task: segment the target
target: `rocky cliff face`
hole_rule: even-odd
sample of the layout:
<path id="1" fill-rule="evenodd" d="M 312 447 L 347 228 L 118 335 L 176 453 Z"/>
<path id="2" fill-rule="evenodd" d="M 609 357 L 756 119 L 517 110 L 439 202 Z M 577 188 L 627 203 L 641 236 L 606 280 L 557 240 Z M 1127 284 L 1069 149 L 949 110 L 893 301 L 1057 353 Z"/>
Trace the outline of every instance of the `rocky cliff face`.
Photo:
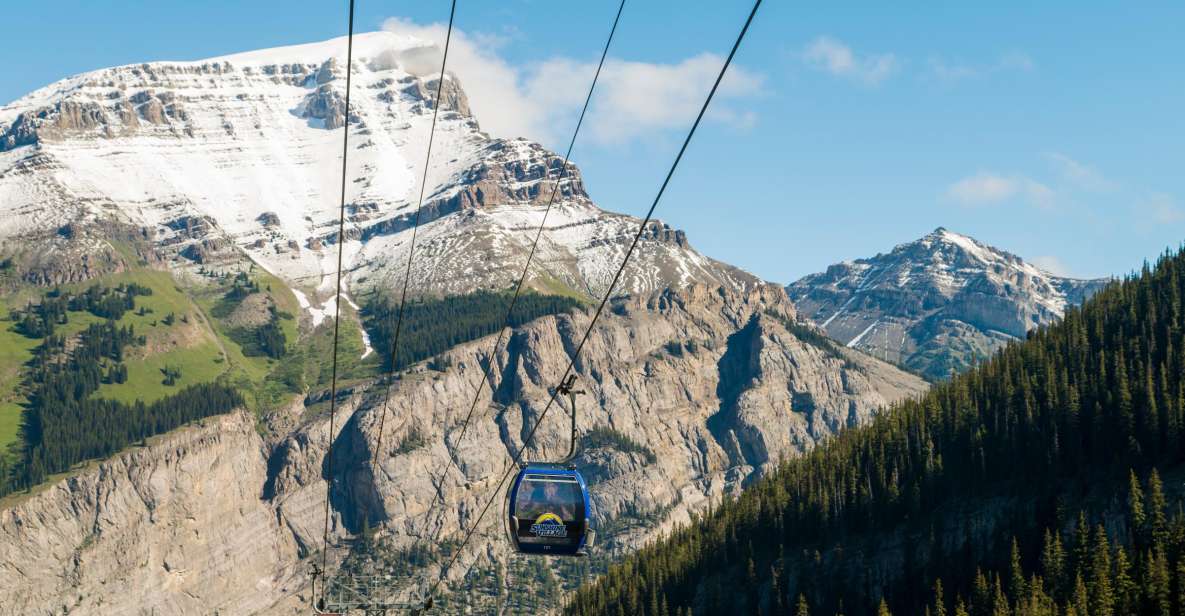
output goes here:
<path id="1" fill-rule="evenodd" d="M 5 575 L 0 604 L 21 606 L 28 613 L 147 613 L 198 614 L 217 608 L 232 613 L 288 613 L 299 608 L 307 580 L 301 559 L 320 551 L 326 482 L 322 471 L 331 436 L 323 404 L 309 409 L 300 404 L 271 418 L 278 431 L 269 446 L 256 433 L 248 415 L 234 414 L 181 430 L 95 466 L 0 511 L 0 569 Z M 592 484 L 595 505 L 602 520 L 637 519 L 629 530 L 609 531 L 602 553 L 620 553 L 739 487 L 783 456 L 795 455 L 839 429 L 867 420 L 879 406 L 925 389 L 921 380 L 859 353 L 827 344 L 802 342 L 785 327 L 797 317 L 781 288 L 768 286 L 744 292 L 694 285 L 618 302 L 598 326 L 576 366 L 582 387 L 590 392 L 580 400 L 581 433 L 600 427 L 628 437 L 653 455 L 603 444 L 583 448 L 577 462 Z M 345 557 L 344 542 L 359 531 L 365 515 L 379 531 L 379 541 L 393 549 L 410 545 L 418 536 L 458 540 L 490 496 L 515 450 L 542 409 L 590 315 L 582 312 L 539 319 L 514 331 L 505 350 L 489 358 L 490 338 L 459 346 L 445 354 L 452 365 L 442 373 L 418 365 L 394 384 L 381 451 L 377 449 L 382 387 L 356 388 L 343 399 L 333 440 L 332 561 Z M 496 506 L 449 577 L 455 582 L 476 559 L 478 567 L 507 557 Z M 532 456 L 555 455 L 566 447 L 566 418 L 558 410 L 547 417 L 530 450 Z M 459 439 L 460 425 L 484 365 L 493 373 L 465 439 Z M 439 484 L 443 502 L 430 510 Z M 451 456 L 457 465 L 443 476 Z"/>
<path id="2" fill-rule="evenodd" d="M 1108 280 L 1080 280 L 1054 276 L 1009 253 L 981 243 L 969 237 L 940 228 L 921 239 L 895 247 L 889 254 L 832 265 L 826 272 L 812 274 L 788 286 L 788 292 L 800 310 L 836 340 L 873 355 L 908 367 L 934 379 L 942 379 L 985 357 L 1010 340 L 1021 338 L 1031 329 L 1058 320 L 1067 306 L 1080 303 L 1104 285 Z"/>
<path id="3" fill-rule="evenodd" d="M 297 567 L 298 546 L 268 502 L 260 498 L 267 473 L 264 446 L 249 415 L 241 412 L 212 419 L 152 440 L 147 447 L 137 447 L 88 468 L 31 495 L 14 495 L 0 506 L 0 605 L 10 614 L 178 614 L 248 613 L 264 609 L 300 587 L 304 571 Z"/>

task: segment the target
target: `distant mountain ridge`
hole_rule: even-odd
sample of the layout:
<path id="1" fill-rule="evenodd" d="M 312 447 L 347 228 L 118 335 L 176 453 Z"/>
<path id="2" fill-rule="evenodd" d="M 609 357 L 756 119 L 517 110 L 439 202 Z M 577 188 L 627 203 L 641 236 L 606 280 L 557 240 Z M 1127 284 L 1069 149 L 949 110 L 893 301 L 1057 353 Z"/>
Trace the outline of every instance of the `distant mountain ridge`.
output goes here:
<path id="1" fill-rule="evenodd" d="M 888 361 L 899 363 L 932 379 L 941 379 L 965 368 L 1013 339 L 1023 338 L 1030 329 L 1059 320 L 1067 306 L 1079 304 L 1107 283 L 1108 279 L 1082 280 L 1055 276 L 1013 254 L 941 227 L 914 242 L 899 244 L 889 253 L 830 266 L 825 272 L 809 275 L 787 286 L 787 291 L 800 310 L 838 341 Z"/>

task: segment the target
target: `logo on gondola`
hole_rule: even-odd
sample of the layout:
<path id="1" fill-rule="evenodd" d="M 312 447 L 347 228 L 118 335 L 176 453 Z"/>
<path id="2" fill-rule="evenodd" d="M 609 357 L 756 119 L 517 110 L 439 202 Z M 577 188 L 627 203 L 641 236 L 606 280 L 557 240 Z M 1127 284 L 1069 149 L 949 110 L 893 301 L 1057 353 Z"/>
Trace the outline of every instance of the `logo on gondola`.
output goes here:
<path id="1" fill-rule="evenodd" d="M 564 538 L 568 536 L 567 530 L 561 518 L 555 514 L 551 513 L 544 513 L 537 518 L 530 528 L 532 534 L 542 537 Z"/>

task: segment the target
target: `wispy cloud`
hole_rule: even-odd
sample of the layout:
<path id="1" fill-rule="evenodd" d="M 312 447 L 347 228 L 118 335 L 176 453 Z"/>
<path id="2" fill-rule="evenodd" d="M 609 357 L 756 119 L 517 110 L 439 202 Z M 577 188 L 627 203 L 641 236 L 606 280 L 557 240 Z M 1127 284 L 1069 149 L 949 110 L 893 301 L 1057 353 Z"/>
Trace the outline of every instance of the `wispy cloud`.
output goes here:
<path id="1" fill-rule="evenodd" d="M 1040 155 L 1051 166 L 1051 171 L 1035 180 L 1033 176 L 983 171 L 958 179 L 946 187 L 942 194 L 943 201 L 969 207 L 985 207 L 1008 203 L 1020 203 L 1058 215 L 1071 215 L 1079 219 L 1109 220 L 1108 224 L 1120 225 L 1144 232 L 1172 225 L 1176 228 L 1185 224 L 1185 204 L 1175 195 L 1164 192 L 1134 188 L 1108 176 L 1094 166 L 1058 152 L 1045 152 Z M 1056 274 L 1057 262 L 1051 261 L 1044 268 Z"/>
<path id="2" fill-rule="evenodd" d="M 943 81 L 956 81 L 976 76 L 980 73 L 978 69 L 970 65 L 950 61 L 937 57 L 931 57 L 927 63 L 929 71 L 932 75 Z"/>
<path id="3" fill-rule="evenodd" d="M 946 196 L 951 200 L 962 205 L 971 206 L 992 205 L 1016 199 L 1022 199 L 1029 204 L 1040 207 L 1048 207 L 1052 205 L 1055 197 L 1055 192 L 1045 184 L 1024 176 L 1007 176 L 993 172 L 984 171 L 961 179 L 951 184 L 946 191 Z"/>
<path id="4" fill-rule="evenodd" d="M 1065 277 L 1072 277 L 1071 272 L 1065 263 L 1057 257 L 1052 255 L 1041 255 L 1028 260 L 1033 264 L 1044 271 L 1056 276 Z"/>
<path id="5" fill-rule="evenodd" d="M 1079 161 L 1059 152 L 1048 152 L 1043 155 L 1058 172 L 1065 181 L 1076 188 L 1091 191 L 1108 191 L 1117 188 L 1117 183 L 1107 178 L 1096 168 L 1088 164 Z"/>
<path id="6" fill-rule="evenodd" d="M 1168 224 L 1185 222 L 1185 212 L 1171 195 L 1163 193 L 1153 193 L 1138 203 L 1136 207 L 1142 219 L 1155 224 Z"/>
<path id="7" fill-rule="evenodd" d="M 910 72 L 924 78 L 936 79 L 945 82 L 953 82 L 1006 72 L 1030 72 L 1036 70 L 1037 64 L 1029 54 L 1021 50 L 1011 50 L 1001 53 L 993 59 L 974 62 L 956 60 L 940 55 L 932 55 L 923 62 L 911 62 L 892 52 L 859 52 L 847 43 L 834 37 L 821 34 L 791 56 L 812 69 L 868 85 L 877 85 L 911 67 Z"/>
<path id="8" fill-rule="evenodd" d="M 1002 54 L 994 61 L 986 63 L 970 63 L 949 59 L 939 56 L 931 56 L 927 62 L 928 75 L 944 82 L 950 82 L 979 77 L 1002 72 L 1029 72 L 1036 69 L 1036 62 L 1026 52 L 1013 50 Z"/>
<path id="9" fill-rule="evenodd" d="M 600 142 L 623 142 L 654 131 L 685 126 L 698 111 L 724 59 L 712 53 L 704 53 L 676 63 L 661 64 L 609 59 L 604 67 L 589 122 L 590 135 Z M 555 58 L 535 66 L 523 81 L 523 90 L 530 98 L 564 109 L 574 110 L 582 103 L 595 69 L 595 64 Z M 710 109 L 710 119 L 740 128 L 749 128 L 756 122 L 755 114 L 732 107 L 726 102 L 761 94 L 765 77 L 736 66 L 727 73 L 718 93 L 724 103 Z"/>
<path id="10" fill-rule="evenodd" d="M 1001 55 L 995 66 L 996 70 L 1015 70 L 1027 72 L 1036 69 L 1036 62 L 1026 52 L 1014 50 Z"/>
<path id="11" fill-rule="evenodd" d="M 852 79 L 870 85 L 875 85 L 882 82 L 898 70 L 900 63 L 894 54 L 859 54 L 850 47 L 837 39 L 826 36 L 820 36 L 811 41 L 801 53 L 801 58 L 809 67 L 829 73 L 833 75 Z"/>
<path id="12" fill-rule="evenodd" d="M 582 106 L 596 63 L 561 57 L 550 58 L 523 66 L 510 63 L 500 53 L 508 38 L 453 30 L 447 68 L 460 79 L 475 115 L 484 130 L 500 137 L 523 137 L 554 144 L 571 130 L 571 117 Z M 602 72 L 597 94 L 586 122 L 587 135 L 595 142 L 612 143 L 628 141 L 677 127 L 685 126 L 695 114 L 724 59 L 714 54 L 704 53 L 673 63 L 648 63 L 609 58 Z M 734 64 L 726 76 L 708 119 L 744 130 L 756 124 L 757 115 L 739 104 L 742 100 L 761 95 L 765 80 L 764 75 Z M 384 22 L 383 29 L 437 43 L 435 66 L 439 66 L 439 47 L 443 44 L 446 28 L 441 24 L 420 25 L 405 19 L 393 18 Z"/>

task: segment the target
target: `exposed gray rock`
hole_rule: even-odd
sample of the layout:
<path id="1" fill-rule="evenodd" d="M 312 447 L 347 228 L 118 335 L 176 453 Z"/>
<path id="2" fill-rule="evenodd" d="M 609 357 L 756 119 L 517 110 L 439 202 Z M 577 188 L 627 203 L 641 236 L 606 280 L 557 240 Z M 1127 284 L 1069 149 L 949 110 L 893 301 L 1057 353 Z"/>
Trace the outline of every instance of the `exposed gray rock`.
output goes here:
<path id="1" fill-rule="evenodd" d="M 941 228 L 921 239 L 895 247 L 891 253 L 833 265 L 826 272 L 810 275 L 788 286 L 788 292 L 800 309 L 835 339 L 873 355 L 902 364 L 933 379 L 943 379 L 994 352 L 1010 340 L 1024 337 L 1029 330 L 1058 320 L 1067 306 L 1080 303 L 1109 281 L 1105 280 L 1081 280 L 1059 277 L 1043 271 L 1014 255 Z"/>
<path id="2" fill-rule="evenodd" d="M 271 318 L 271 310 L 275 308 L 275 303 L 267 293 L 252 293 L 241 299 L 238 305 L 222 320 L 228 328 L 254 328 L 266 324 Z"/>
<path id="3" fill-rule="evenodd" d="M 255 219 L 266 228 L 269 228 L 279 226 L 281 221 L 278 215 L 274 212 L 269 211 L 261 214 Z"/>
<path id="4" fill-rule="evenodd" d="M 340 128 L 345 124 L 346 103 L 344 98 L 330 83 L 320 86 L 306 97 L 304 102 L 303 117 L 322 120 L 324 128 L 330 130 Z"/>
<path id="5" fill-rule="evenodd" d="M 298 562 L 298 546 L 270 505 L 258 497 L 268 471 L 262 443 L 250 414 L 237 411 L 154 439 L 148 447 L 136 447 L 29 496 L 16 495 L 0 506 L 0 605 L 11 614 L 168 614 L 253 613 L 269 607 L 305 583 Z"/>
<path id="6" fill-rule="evenodd" d="M 489 338 L 458 346 L 432 371 L 418 365 L 400 379 L 386 408 L 381 389 L 362 382 L 343 395 L 331 430 L 321 392 L 260 419 L 257 434 L 249 417 L 208 422 L 213 429 L 186 429 L 82 470 L 35 497 L 2 506 L 27 519 L 104 519 L 81 562 L 74 555 L 87 536 L 81 522 L 44 523 L 29 531 L 0 516 L 0 572 L 25 571 L 16 577 L 5 575 L 0 605 L 98 615 L 156 608 L 157 614 L 291 612 L 300 604 L 302 561 L 321 550 L 327 485 L 332 546 L 342 546 L 368 517 L 385 545 L 406 545 L 417 535 L 448 541 L 475 520 L 529 426 L 540 414 L 590 315 L 582 312 L 537 320 L 513 331 L 506 348 L 491 356 Z M 628 550 L 755 477 L 784 456 L 795 455 L 842 427 L 865 421 L 886 402 L 924 390 L 922 381 L 854 351 L 800 341 L 784 326 L 797 317 L 783 290 L 692 251 L 683 233 L 655 220 L 647 229 L 615 292 L 633 297 L 616 299 L 575 365 L 585 390 L 580 428 L 602 427 L 630 437 L 654 456 L 606 445 L 584 449 L 578 461 L 592 479 L 596 502 L 606 520 L 638 515 L 633 533 L 608 533 L 607 552 Z M 98 139 L 130 130 L 153 139 L 190 130 L 183 101 L 194 116 L 199 139 L 184 144 L 228 169 L 259 159 L 260 186 L 273 189 L 332 170 L 332 165 L 310 166 L 326 151 L 292 113 L 338 128 L 346 123 L 340 68 L 320 54 L 306 63 L 232 66 L 227 62 L 137 65 L 90 73 L 71 83 L 64 98 L 80 101 L 59 127 L 54 106 L 44 117 L 7 114 L 1 134 L 33 144 L 0 174 L 38 196 L 19 214 L 32 222 L 10 241 L 28 242 L 40 220 L 61 247 L 92 246 L 76 219 L 122 214 L 151 231 L 153 246 L 203 262 L 261 247 L 252 257 L 282 279 L 309 290 L 333 274 L 314 253 L 333 240 L 339 210 L 322 208 L 314 185 L 269 204 L 232 200 L 179 180 L 167 195 L 146 184 L 144 200 L 114 203 L 100 192 L 77 196 L 86 182 L 60 183 L 55 156 L 76 148 L 36 141 L 63 129 L 106 162 L 120 157 Z M 558 197 L 527 282 L 537 288 L 598 296 L 607 289 L 614 266 L 640 221 L 593 207 L 576 167 L 527 140 L 497 140 L 479 132 L 457 83 L 450 76 L 439 100 L 442 123 L 458 147 L 430 177 L 415 260 L 404 261 L 411 201 L 374 181 L 390 170 L 367 156 L 387 140 L 401 150 L 430 121 L 435 85 L 410 75 L 352 95 L 392 95 L 361 107 L 367 126 L 355 123 L 362 166 L 351 180 L 352 220 L 346 237 L 363 240 L 363 250 L 348 268 L 350 295 L 397 290 L 406 263 L 413 263 L 411 288 L 451 293 L 507 288 L 519 275 L 541 212 L 554 190 Z M 452 576 L 479 555 L 505 559 L 495 509 Z M 537 437 L 531 456 L 554 452 L 567 445 L 562 413 L 552 410 Z M 494 374 L 464 440 L 459 427 L 486 364 Z M 307 226 L 288 236 L 262 210 L 287 206 L 285 222 L 306 221 Z M 255 158 L 272 140 L 296 156 Z M 293 251 L 282 260 L 266 260 L 281 241 Z M 333 478 L 324 476 L 330 442 L 333 446 Z M 122 169 L 156 162 L 131 156 Z M 378 425 L 385 414 L 387 431 L 379 448 Z M 240 129 L 236 137 L 225 132 L 227 117 Z M 181 272 L 200 269 L 182 261 L 171 262 Z M 113 179 L 122 167 L 103 167 Z"/>
<path id="7" fill-rule="evenodd" d="M 180 255 L 198 264 L 204 264 L 213 262 L 219 254 L 227 251 L 232 248 L 232 244 L 224 238 L 208 236 L 200 240 L 188 244 L 180 251 Z"/>
<path id="8" fill-rule="evenodd" d="M 471 116 L 471 112 L 466 94 L 461 88 L 457 79 L 451 74 L 446 74 L 444 82 L 440 87 L 441 111 L 453 111 L 463 116 Z M 425 102 L 430 109 L 435 103 L 435 97 L 438 85 L 438 79 L 434 78 L 422 85 L 426 91 Z"/>
<path id="9" fill-rule="evenodd" d="M 331 57 L 320 66 L 315 75 L 315 83 L 319 86 L 330 82 L 337 78 L 337 73 L 339 69 L 338 63 L 336 58 Z"/>
<path id="10" fill-rule="evenodd" d="M 0 510 L 0 603 L 21 613 L 131 614 L 295 613 L 308 597 L 305 559 L 321 550 L 326 486 L 323 470 L 330 440 L 333 446 L 330 534 L 335 547 L 360 530 L 364 515 L 372 521 L 384 546 L 405 546 L 424 533 L 452 540 L 473 523 L 498 481 L 532 421 L 538 419 L 590 315 L 582 312 L 538 319 L 514 331 L 504 349 L 489 358 L 492 337 L 459 346 L 445 353 L 452 366 L 443 372 L 414 369 L 398 381 L 384 410 L 382 386 L 344 391 L 332 435 L 325 414 L 302 421 L 303 403 L 270 415 L 266 421 L 273 445 L 263 443 L 248 414 L 232 414 L 155 439 L 148 447 L 129 450 Z M 653 453 L 653 459 L 603 446 L 583 450 L 576 463 L 589 475 L 596 507 L 604 520 L 642 512 L 648 524 L 604 538 L 607 552 L 627 551 L 762 473 L 783 456 L 796 455 L 841 427 L 866 421 L 879 406 L 925 390 L 921 380 L 856 352 L 803 343 L 781 325 L 796 316 L 782 289 L 768 285 L 745 293 L 694 285 L 686 289 L 619 301 L 602 318 L 575 367 L 588 394 L 581 400 L 580 431 L 597 426 L 623 433 Z M 507 558 L 496 511 L 486 517 L 449 579 L 456 579 L 474 558 Z M 540 427 L 529 456 L 553 455 L 567 446 L 564 411 L 554 408 Z M 493 375 L 464 440 L 458 432 L 482 370 L 488 362 Z M 403 446 L 413 432 L 427 439 L 418 447 Z M 342 547 L 331 549 L 331 564 L 346 555 Z M 380 451 L 378 429 L 385 410 L 386 424 Z M 439 475 L 442 502 L 433 506 Z M 410 581 L 396 578 L 390 587 L 401 588 Z"/>
<path id="11" fill-rule="evenodd" d="M 622 301 L 602 320 L 575 367 L 589 395 L 581 403 L 581 431 L 597 426 L 620 432 L 654 452 L 653 464 L 640 455 L 600 448 L 583 451 L 576 463 L 589 472 L 596 509 L 608 520 L 630 512 L 647 512 L 652 526 L 607 538 L 606 550 L 631 549 L 659 530 L 741 486 L 785 457 L 795 455 L 844 427 L 867 421 L 878 407 L 926 389 L 921 380 L 854 351 L 805 344 L 784 328 L 781 320 L 794 318 L 793 308 L 779 289 L 771 286 L 740 294 L 694 285 L 687 290 Z M 347 530 L 358 532 L 363 514 L 382 527 L 389 546 L 406 546 L 422 533 L 455 538 L 472 523 L 494 487 L 533 422 L 539 418 L 590 315 L 581 313 L 540 319 L 514 332 L 505 349 L 493 358 L 494 381 L 483 391 L 473 423 L 460 441 L 460 429 L 491 340 L 464 345 L 444 354 L 453 367 L 442 373 L 414 371 L 398 382 L 390 403 L 382 452 L 375 449 L 382 408 L 381 388 L 366 394 L 333 447 L 338 474 L 332 500 Z M 309 484 L 285 478 L 309 475 L 311 439 L 297 432 L 278 448 L 280 473 L 273 489 L 277 498 L 304 493 Z M 553 456 L 567 445 L 564 412 L 553 408 L 536 435 L 529 457 Z M 505 555 L 496 513 L 483 520 L 479 538 L 466 558 L 488 553 Z M 436 476 L 447 467 L 450 454 L 458 465 L 439 481 L 445 504 L 433 507 Z M 405 452 L 399 444 L 412 434 L 428 435 L 427 445 Z"/>

